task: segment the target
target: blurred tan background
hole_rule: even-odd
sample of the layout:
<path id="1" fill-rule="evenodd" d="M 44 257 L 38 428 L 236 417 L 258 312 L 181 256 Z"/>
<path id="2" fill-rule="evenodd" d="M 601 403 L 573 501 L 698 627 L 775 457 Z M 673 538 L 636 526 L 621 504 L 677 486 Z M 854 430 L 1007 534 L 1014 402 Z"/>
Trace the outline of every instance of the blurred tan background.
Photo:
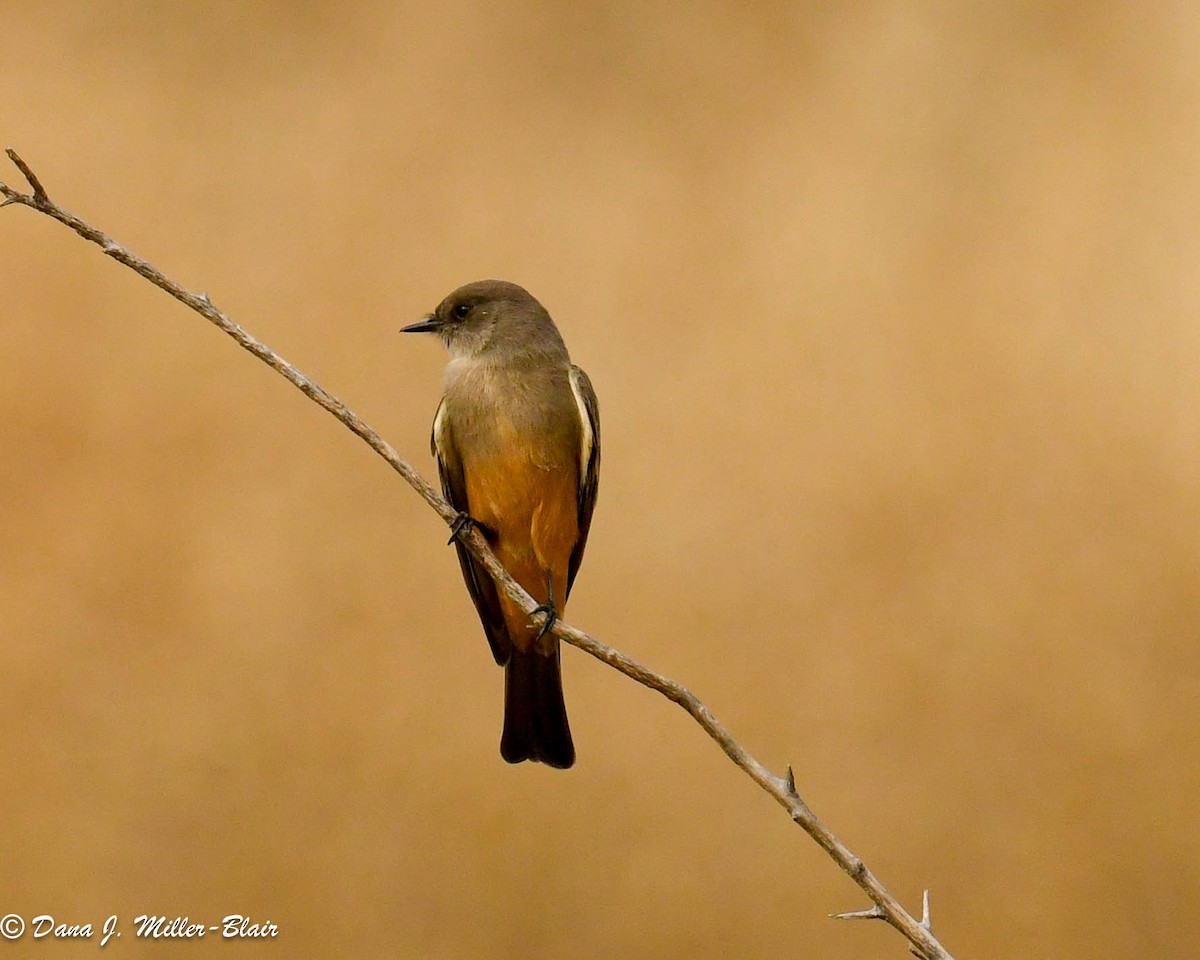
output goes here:
<path id="1" fill-rule="evenodd" d="M 116 3 L 15 5 L 4 14 L 0 140 L 24 153 L 56 198 L 231 314 L 359 412 L 432 478 L 427 441 L 444 359 L 438 344 L 395 334 L 460 283 L 490 275 L 522 282 L 548 306 L 601 396 L 605 446 L 600 505 L 568 619 L 691 686 L 764 763 L 794 766 L 803 796 L 910 907 L 931 887 L 935 930 L 959 958 L 1194 956 L 1200 882 L 1200 593 L 1200 378 L 1200 11 L 1175 4 L 797 3 L 553 4 Z M 905 944 L 883 924 L 839 925 L 825 915 L 867 905 L 857 889 L 678 709 L 576 651 L 565 651 L 567 698 L 581 760 L 569 774 L 499 760 L 501 685 L 438 518 L 355 437 L 199 318 L 50 219 L 16 207 L 0 211 L 0 524 L 0 763 L 5 774 L 0 912 L 123 925 L 113 956 L 160 956 L 163 946 L 133 940 L 133 917 L 149 912 L 213 922 L 232 912 L 279 924 L 275 943 L 172 945 L 187 956 L 522 958 L 904 957 Z M 26 938 L 4 956 L 84 956 L 91 946 Z"/>

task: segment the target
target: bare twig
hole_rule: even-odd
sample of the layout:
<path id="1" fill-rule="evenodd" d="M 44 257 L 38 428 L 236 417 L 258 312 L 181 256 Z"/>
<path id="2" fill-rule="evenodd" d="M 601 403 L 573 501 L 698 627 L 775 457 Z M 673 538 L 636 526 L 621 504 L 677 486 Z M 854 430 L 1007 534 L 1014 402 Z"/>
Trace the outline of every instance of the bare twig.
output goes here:
<path id="1" fill-rule="evenodd" d="M 799 796 L 790 765 L 782 778 L 772 773 L 743 747 L 696 696 L 679 683 L 656 672 L 571 625 L 556 620 L 550 632 L 680 705 L 743 771 L 786 810 L 793 821 L 814 839 L 871 899 L 873 906 L 868 910 L 833 915 L 845 919 L 884 919 L 908 940 L 914 954 L 926 960 L 953 960 L 930 930 L 928 890 L 921 922 L 910 915 L 857 856 L 836 838 Z M 207 294 L 189 292 L 116 241 L 51 201 L 32 169 L 11 149 L 6 152 L 32 187 L 32 194 L 24 194 L 0 182 L 1 206 L 24 204 L 61 222 L 123 264 L 206 318 L 293 384 L 371 446 L 451 526 L 458 514 L 435 489 L 368 425 L 342 403 L 215 307 Z M 537 605 L 533 598 L 508 574 L 476 530 L 459 537 L 505 593 L 531 615 Z"/>

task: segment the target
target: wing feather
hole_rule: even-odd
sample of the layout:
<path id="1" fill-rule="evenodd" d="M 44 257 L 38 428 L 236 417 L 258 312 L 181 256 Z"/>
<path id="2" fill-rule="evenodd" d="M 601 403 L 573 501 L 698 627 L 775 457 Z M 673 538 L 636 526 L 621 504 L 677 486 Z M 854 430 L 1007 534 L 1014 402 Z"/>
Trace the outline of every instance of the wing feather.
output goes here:
<path id="1" fill-rule="evenodd" d="M 580 467 L 578 489 L 578 539 L 572 551 L 569 561 L 567 591 L 568 597 L 584 553 L 598 491 L 600 459 L 600 428 L 598 402 L 592 385 L 586 373 L 580 367 L 572 366 L 569 373 L 570 384 L 580 416 Z"/>

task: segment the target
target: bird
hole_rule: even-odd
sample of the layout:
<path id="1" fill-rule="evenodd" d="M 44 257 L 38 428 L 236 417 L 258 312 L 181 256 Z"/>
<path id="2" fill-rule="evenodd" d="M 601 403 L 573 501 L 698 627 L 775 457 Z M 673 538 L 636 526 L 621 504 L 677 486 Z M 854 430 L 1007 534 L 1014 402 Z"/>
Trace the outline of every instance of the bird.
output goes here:
<path id="1" fill-rule="evenodd" d="M 563 697 L 559 639 L 547 631 L 564 610 L 585 550 L 597 496 L 600 459 L 600 426 L 597 396 L 586 373 L 572 362 L 558 328 L 543 305 L 521 286 L 503 280 L 481 280 L 461 286 L 446 296 L 432 313 L 402 328 L 402 332 L 435 334 L 450 354 L 444 374 L 443 393 L 434 418 L 431 442 L 444 496 L 459 514 L 450 528 L 463 575 L 495 660 L 505 670 L 504 717 L 499 753 L 507 763 L 534 761 L 565 770 L 575 763 L 575 751 Z M 539 624 L 498 587 L 462 543 L 465 530 L 478 529 L 509 574 L 538 602 Z"/>

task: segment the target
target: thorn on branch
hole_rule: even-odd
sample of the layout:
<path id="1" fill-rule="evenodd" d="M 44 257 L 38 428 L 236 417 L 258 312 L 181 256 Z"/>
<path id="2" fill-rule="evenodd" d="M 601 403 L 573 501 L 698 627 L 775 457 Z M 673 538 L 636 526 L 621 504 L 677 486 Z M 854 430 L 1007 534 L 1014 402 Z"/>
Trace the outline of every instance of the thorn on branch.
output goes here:
<path id="1" fill-rule="evenodd" d="M 788 796 L 795 799 L 799 799 L 795 781 L 793 770 L 789 763 L 786 769 L 786 773 L 784 785 Z"/>
<path id="2" fill-rule="evenodd" d="M 875 904 L 868 910 L 846 912 L 831 914 L 831 918 L 847 920 L 855 920 L 886 919 L 886 915 L 879 905 Z"/>
<path id="3" fill-rule="evenodd" d="M 25 161 L 11 148 L 7 148 L 6 153 L 10 160 L 16 165 L 33 189 L 33 198 L 35 202 L 48 202 L 48 196 L 40 181 Z M 14 202 L 10 199 L 6 202 Z"/>
<path id="4" fill-rule="evenodd" d="M 885 920 L 889 919 L 879 904 L 874 904 L 870 909 L 866 910 L 830 914 L 830 918 L 848 920 L 868 920 L 875 919 Z M 930 904 L 929 892 L 926 888 L 923 894 L 923 913 L 919 926 L 923 929 L 932 937 Z M 910 946 L 910 953 L 919 960 L 928 960 L 927 955 L 917 950 L 914 946 Z"/>

